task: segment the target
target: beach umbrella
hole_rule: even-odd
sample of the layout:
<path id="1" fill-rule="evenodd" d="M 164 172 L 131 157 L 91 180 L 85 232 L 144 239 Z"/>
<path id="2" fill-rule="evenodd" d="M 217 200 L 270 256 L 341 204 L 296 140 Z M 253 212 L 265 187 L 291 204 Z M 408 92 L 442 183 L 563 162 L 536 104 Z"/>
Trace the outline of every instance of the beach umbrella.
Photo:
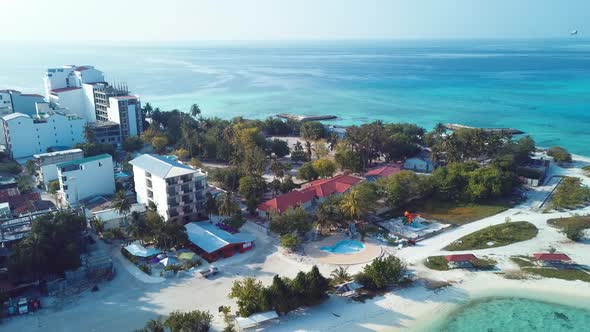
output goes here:
<path id="1" fill-rule="evenodd" d="M 165 266 L 178 264 L 179 263 L 177 259 L 176 258 L 168 257 L 163 259 L 159 262 Z"/>

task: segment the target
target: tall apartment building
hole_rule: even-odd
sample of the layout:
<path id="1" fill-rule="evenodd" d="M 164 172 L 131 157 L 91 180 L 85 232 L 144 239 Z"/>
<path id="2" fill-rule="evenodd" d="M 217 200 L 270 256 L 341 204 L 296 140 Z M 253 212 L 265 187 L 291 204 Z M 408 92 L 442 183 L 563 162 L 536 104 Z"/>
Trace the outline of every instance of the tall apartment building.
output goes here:
<path id="1" fill-rule="evenodd" d="M 36 115 L 36 108 L 35 104 L 39 102 L 44 102 L 44 97 L 40 95 L 36 94 L 24 94 L 19 91 L 13 90 L 0 90 L 0 115 L 7 115 L 13 113 L 20 113 L 32 116 Z"/>
<path id="2" fill-rule="evenodd" d="M 205 194 L 207 187 L 207 175 L 200 170 L 196 170 L 164 156 L 144 154 L 129 162 L 133 167 L 135 190 L 137 194 L 137 201 L 146 205 L 152 203 L 156 205 L 158 213 L 167 221 L 188 222 L 197 217 L 205 216 L 204 206 Z"/>
<path id="3" fill-rule="evenodd" d="M 58 195 L 61 206 L 73 206 L 81 200 L 97 195 L 111 195 L 115 193 L 115 185 L 113 161 L 111 156 L 107 154 L 100 155 L 57 164 L 58 176 L 60 187 Z"/>

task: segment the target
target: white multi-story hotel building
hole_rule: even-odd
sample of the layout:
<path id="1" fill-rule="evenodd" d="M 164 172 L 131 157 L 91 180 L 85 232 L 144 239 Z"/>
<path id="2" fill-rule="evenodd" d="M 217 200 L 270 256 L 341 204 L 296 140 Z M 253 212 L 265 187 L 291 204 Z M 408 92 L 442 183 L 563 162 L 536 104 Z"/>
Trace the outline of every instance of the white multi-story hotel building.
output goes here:
<path id="1" fill-rule="evenodd" d="M 52 102 L 68 109 L 72 112 L 84 117 L 89 123 L 97 123 L 92 126 L 103 130 L 106 126 L 101 123 L 115 124 L 119 126 L 119 136 L 115 141 L 111 135 L 98 129 L 97 140 L 102 143 L 120 143 L 129 136 L 137 136 L 142 132 L 143 122 L 139 97 L 130 94 L 125 85 L 112 86 L 106 82 L 102 71 L 96 69 L 92 66 L 65 66 L 61 68 L 49 68 L 44 79 L 47 99 Z"/>
<path id="2" fill-rule="evenodd" d="M 9 154 L 15 159 L 29 157 L 35 154 L 47 153 L 48 148 L 55 147 L 70 147 L 80 143 L 84 142 L 84 128 L 86 124 L 86 120 L 77 116 L 78 115 L 68 114 L 45 107 L 48 103 L 36 103 L 39 111 L 37 116 L 32 117 L 28 115 L 20 113 L 12 113 L 1 118 L 3 133 L 2 143 L 4 143 Z"/>
<path id="3" fill-rule="evenodd" d="M 81 200 L 98 195 L 111 195 L 115 193 L 115 184 L 113 163 L 111 155 L 106 154 L 90 157 L 57 164 L 58 176 L 60 187 L 58 195 L 61 206 L 70 206 L 75 204 Z"/>
<path id="4" fill-rule="evenodd" d="M 205 216 L 204 207 L 205 193 L 207 186 L 207 175 L 200 170 L 196 170 L 167 157 L 155 155 L 145 154 L 133 159 L 130 163 L 133 167 L 135 190 L 137 194 L 137 201 L 146 205 L 152 203 L 156 205 L 158 213 L 166 220 L 171 221 L 188 222 L 195 218 Z"/>
<path id="5" fill-rule="evenodd" d="M 35 163 L 37 167 L 40 178 L 41 181 L 47 186 L 49 182 L 58 179 L 58 175 L 57 164 L 61 163 L 85 158 L 83 150 L 79 149 L 69 149 L 71 150 L 66 150 L 47 153 L 33 155 Z"/>

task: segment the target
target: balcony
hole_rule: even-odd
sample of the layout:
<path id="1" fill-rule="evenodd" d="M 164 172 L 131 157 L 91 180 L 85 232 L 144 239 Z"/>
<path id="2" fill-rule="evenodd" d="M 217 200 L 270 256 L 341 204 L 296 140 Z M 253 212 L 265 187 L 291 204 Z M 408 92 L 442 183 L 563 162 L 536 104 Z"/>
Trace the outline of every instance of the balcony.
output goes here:
<path id="1" fill-rule="evenodd" d="M 146 179 L 146 184 L 147 188 L 151 188 L 150 189 L 152 188 L 152 181 L 148 179 Z"/>
<path id="2" fill-rule="evenodd" d="M 179 194 L 179 193 L 176 189 L 172 188 L 173 189 L 168 189 L 166 192 L 168 196 L 175 196 Z"/>

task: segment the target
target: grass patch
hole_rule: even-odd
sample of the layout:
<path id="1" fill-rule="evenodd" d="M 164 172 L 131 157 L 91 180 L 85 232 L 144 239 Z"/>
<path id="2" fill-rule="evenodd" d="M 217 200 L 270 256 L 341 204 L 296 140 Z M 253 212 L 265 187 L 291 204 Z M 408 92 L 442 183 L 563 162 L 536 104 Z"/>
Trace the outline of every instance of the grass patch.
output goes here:
<path id="1" fill-rule="evenodd" d="M 565 269 L 541 268 L 525 267 L 522 271 L 532 274 L 547 278 L 553 278 L 567 280 L 580 280 L 586 282 L 590 282 L 590 274 L 581 270 Z"/>
<path id="2" fill-rule="evenodd" d="M 590 189 L 583 184 L 580 178 L 574 177 L 565 177 L 557 187 L 550 201 L 552 207 L 556 209 L 572 209 L 590 203 Z"/>
<path id="3" fill-rule="evenodd" d="M 576 216 L 564 218 L 560 218 L 550 219 L 547 221 L 549 225 L 559 229 L 570 239 L 574 241 L 579 241 L 582 236 L 582 231 L 590 228 L 590 216 Z"/>
<path id="4" fill-rule="evenodd" d="M 424 261 L 424 265 L 430 269 L 434 270 L 443 271 L 449 270 L 450 268 L 447 261 L 444 257 L 445 256 L 430 256 Z"/>
<path id="5" fill-rule="evenodd" d="M 419 214 L 420 214 L 427 218 L 443 222 L 450 224 L 461 225 L 465 224 L 491 216 L 495 215 L 508 209 L 512 206 L 507 202 L 483 203 L 479 204 L 475 203 L 463 203 L 445 202 L 430 200 L 416 208 Z"/>
<path id="6" fill-rule="evenodd" d="M 509 258 L 521 268 L 530 267 L 534 267 L 535 265 L 532 261 L 533 258 L 525 256 L 514 256 Z"/>
<path id="7" fill-rule="evenodd" d="M 500 247 L 534 238 L 538 234 L 538 229 L 531 223 L 524 221 L 517 222 L 512 222 L 504 223 L 487 227 L 473 233 L 467 235 L 461 238 L 444 248 L 446 250 L 452 251 L 471 250 L 491 248 Z M 488 245 L 489 241 L 494 243 L 492 245 Z"/>

